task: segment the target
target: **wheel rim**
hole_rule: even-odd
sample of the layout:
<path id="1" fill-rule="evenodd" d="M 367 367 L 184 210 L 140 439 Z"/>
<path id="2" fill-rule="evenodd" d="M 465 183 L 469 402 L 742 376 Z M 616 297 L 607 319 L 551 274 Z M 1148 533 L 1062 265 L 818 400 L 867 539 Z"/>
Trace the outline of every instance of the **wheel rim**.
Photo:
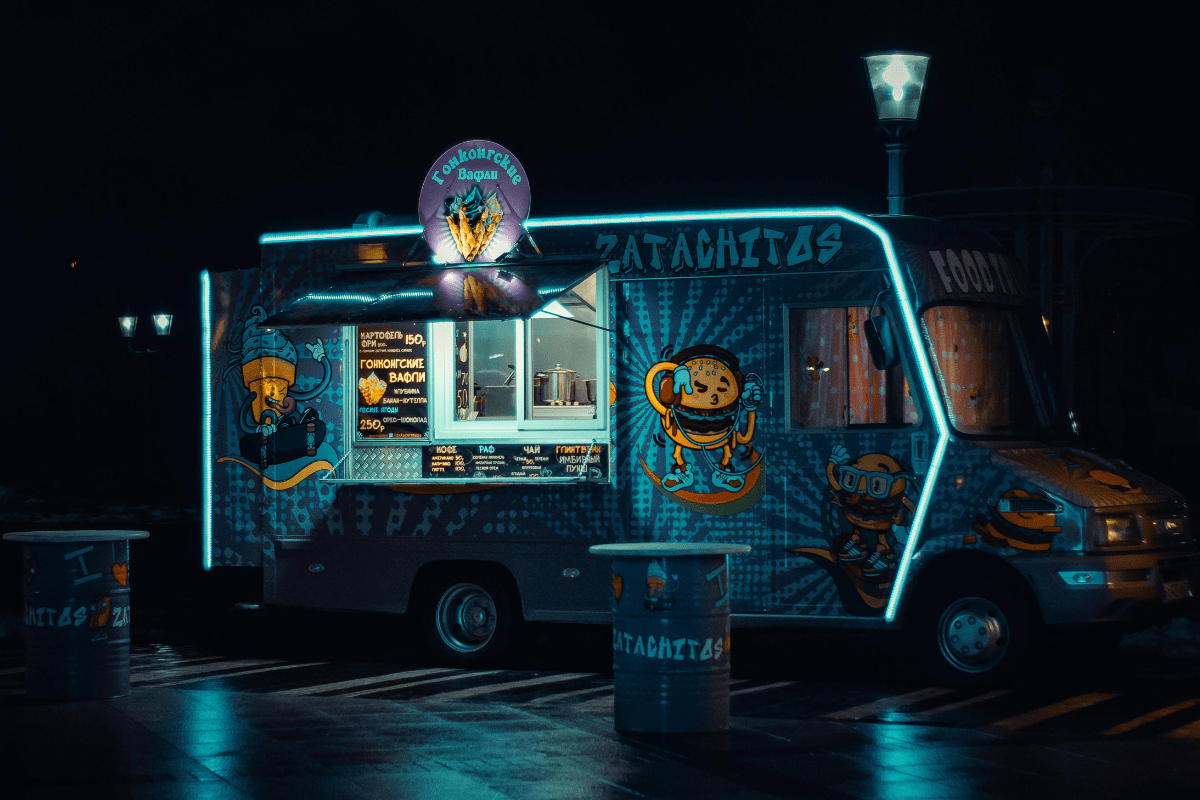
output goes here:
<path id="1" fill-rule="evenodd" d="M 485 647 L 491 639 L 496 629 L 497 615 L 495 604 L 487 591 L 477 585 L 469 583 L 459 583 L 447 589 L 443 594 L 437 607 L 435 621 L 437 631 L 443 643 L 453 650 L 465 653 L 478 651 Z"/>
<path id="2" fill-rule="evenodd" d="M 985 598 L 970 597 L 960 599 L 951 604 L 942 614 L 938 624 L 938 644 L 943 657 L 958 670 L 970 673 L 981 673 L 994 668 L 1003 660 L 1009 645 L 1009 624 L 998 606 Z"/>

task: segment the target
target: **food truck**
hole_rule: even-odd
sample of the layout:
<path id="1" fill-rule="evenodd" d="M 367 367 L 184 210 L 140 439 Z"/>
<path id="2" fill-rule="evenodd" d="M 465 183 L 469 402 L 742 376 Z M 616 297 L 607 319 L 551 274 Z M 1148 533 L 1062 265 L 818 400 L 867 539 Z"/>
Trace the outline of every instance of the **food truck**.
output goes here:
<path id="1" fill-rule="evenodd" d="M 608 623 L 613 593 L 644 592 L 658 604 L 679 588 L 666 563 L 653 560 L 645 575 L 617 575 L 587 547 L 611 541 L 749 543 L 752 553 L 731 558 L 727 598 L 733 625 L 905 629 L 933 674 L 956 682 L 995 679 L 1015 668 L 1042 626 L 1119 625 L 1178 609 L 1197 589 L 1199 558 L 1182 495 L 1128 465 L 1082 447 L 1057 378 L 1044 323 L 1022 266 L 984 233 L 920 217 L 862 215 L 836 208 L 739 209 L 538 219 L 529 215 L 528 177 L 512 152 L 484 140 L 449 149 L 432 167 L 422 188 L 418 225 L 389 225 L 378 213 L 356 228 L 263 235 L 260 267 L 202 274 L 205 566 L 261 567 L 264 602 L 281 606 L 415 614 L 429 647 L 451 663 L 492 661 L 514 643 L 522 621 Z"/>

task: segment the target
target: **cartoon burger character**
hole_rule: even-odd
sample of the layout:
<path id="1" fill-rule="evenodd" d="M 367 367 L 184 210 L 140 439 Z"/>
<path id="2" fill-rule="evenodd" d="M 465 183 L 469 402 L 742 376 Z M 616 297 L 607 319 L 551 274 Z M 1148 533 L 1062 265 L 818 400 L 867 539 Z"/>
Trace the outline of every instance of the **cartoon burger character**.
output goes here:
<path id="1" fill-rule="evenodd" d="M 840 444 L 833 448 L 826 467 L 830 504 L 841 512 L 831 549 L 841 565 L 865 581 L 878 584 L 889 584 L 897 563 L 896 552 L 899 547 L 894 530 L 904 522 L 906 511 L 914 507 L 905 494 L 911 477 L 894 458 L 882 453 L 870 453 L 851 460 L 848 451 Z"/>
<path id="2" fill-rule="evenodd" d="M 694 483 L 695 477 L 690 464 L 683 457 L 683 449 L 700 451 L 712 468 L 711 482 L 715 487 L 736 492 L 743 488 L 745 475 L 758 463 L 759 458 L 749 446 L 754 434 L 757 406 L 762 398 L 762 381 L 756 374 L 742 375 L 736 356 L 721 347 L 703 345 L 684 349 L 669 360 L 657 363 L 646 373 L 645 388 L 647 399 L 660 417 L 660 424 L 667 437 L 675 444 L 673 454 L 674 465 L 662 482 L 663 488 L 673 492 Z M 749 468 L 737 469 L 731 463 L 734 451 L 744 446 L 755 456 Z M 714 464 L 708 451 L 720 451 L 720 459 Z M 741 428 L 743 412 L 745 416 L 745 428 Z"/>

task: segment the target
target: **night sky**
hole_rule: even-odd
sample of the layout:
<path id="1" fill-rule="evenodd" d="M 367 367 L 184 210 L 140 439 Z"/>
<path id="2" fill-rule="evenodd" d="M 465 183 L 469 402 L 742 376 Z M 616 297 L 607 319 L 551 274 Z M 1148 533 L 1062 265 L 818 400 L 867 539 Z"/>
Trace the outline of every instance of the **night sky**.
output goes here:
<path id="1" fill-rule="evenodd" d="M 511 148 L 529 172 L 533 215 L 759 206 L 838 205 L 870 214 L 885 211 L 885 157 L 859 55 L 883 47 L 923 50 L 933 56 L 925 104 L 907 161 L 907 192 L 1036 183 L 1048 167 L 1055 181 L 1192 193 L 1195 159 L 1189 26 L 1152 4 L 1071 17 L 1047 4 L 844 2 L 620 7 L 605 4 L 187 3 L 7 2 L 0 4 L 0 223 L 3 227 L 5 344 L 0 411 L 8 451 L 0 463 L 5 496 L 106 496 L 122 502 L 198 497 L 199 425 L 198 271 L 256 267 L 262 232 L 349 226 L 363 210 L 413 215 L 423 174 L 441 151 L 468 138 L 488 138 Z M 1197 369 L 1195 234 L 1106 245 L 1084 267 L 1080 334 L 1080 416 L 1092 440 L 1185 491 L 1199 474 L 1186 449 L 1200 447 Z M 175 330 L 161 353 L 135 355 L 124 349 L 115 321 L 124 310 L 174 312 Z"/>

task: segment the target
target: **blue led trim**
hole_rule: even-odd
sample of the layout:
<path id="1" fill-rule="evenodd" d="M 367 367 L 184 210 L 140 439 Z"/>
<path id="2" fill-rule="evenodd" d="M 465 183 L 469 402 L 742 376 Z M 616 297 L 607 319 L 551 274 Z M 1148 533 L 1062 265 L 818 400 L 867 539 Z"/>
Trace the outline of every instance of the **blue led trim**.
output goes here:
<path id="1" fill-rule="evenodd" d="M 213 477 L 212 472 L 212 385 L 211 296 L 210 275 L 206 269 L 200 272 L 200 301 L 202 384 L 202 467 L 201 471 L 202 487 L 202 566 L 205 571 L 211 570 L 212 556 Z"/>
<path id="2" fill-rule="evenodd" d="M 950 436 L 949 427 L 929 358 L 925 348 L 890 236 L 885 230 L 869 218 L 838 208 L 774 208 L 770 209 L 745 209 L 572 217 L 525 220 L 526 229 L 604 225 L 664 223 L 732 219 L 763 219 L 836 217 L 861 225 L 874 233 L 881 241 L 907 333 L 911 342 L 918 371 L 928 398 L 938 432 L 928 474 L 915 510 L 909 537 L 905 545 L 895 583 L 884 617 L 887 622 L 894 622 L 909 570 L 926 517 Z M 291 234 L 264 234 L 259 243 L 329 239 L 361 238 L 421 233 L 421 228 L 414 227 L 299 232 Z"/>
<path id="3" fill-rule="evenodd" d="M 419 298 L 426 299 L 434 297 L 434 291 L 427 289 L 414 289 L 412 290 L 402 290 L 382 294 L 377 298 L 380 301 L 396 298 Z"/>
<path id="4" fill-rule="evenodd" d="M 353 300 L 363 302 L 373 302 L 378 299 L 375 295 L 347 293 L 337 294 L 327 294 L 313 293 L 303 297 L 302 300 L 321 301 L 332 301 L 336 302 L 349 301 Z"/>
<path id="5" fill-rule="evenodd" d="M 259 236 L 259 244 L 320 240 L 373 238 L 420 234 L 424 231 L 421 226 L 399 226 L 395 227 L 362 228 L 318 231 L 306 231 L 287 233 L 269 233 Z"/>

